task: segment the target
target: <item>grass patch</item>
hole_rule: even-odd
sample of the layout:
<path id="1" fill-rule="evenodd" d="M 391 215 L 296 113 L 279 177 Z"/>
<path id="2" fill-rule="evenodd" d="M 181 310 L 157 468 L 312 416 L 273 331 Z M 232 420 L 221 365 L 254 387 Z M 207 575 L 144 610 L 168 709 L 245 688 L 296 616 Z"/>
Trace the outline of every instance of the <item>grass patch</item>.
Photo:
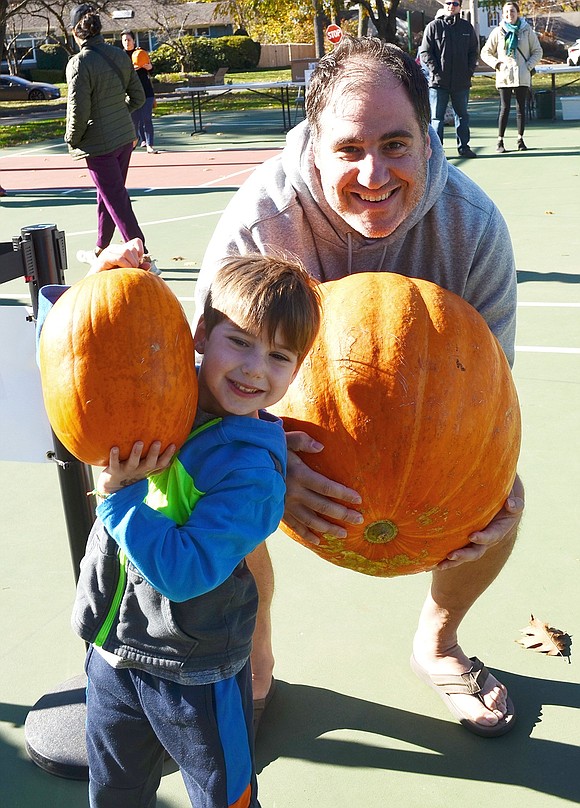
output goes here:
<path id="1" fill-rule="evenodd" d="M 16 124 L 8 126 L 2 126 L 0 117 L 0 147 L 16 146 L 40 141 L 56 139 L 63 139 L 65 130 L 65 120 L 61 119 L 37 121 L 33 121 L 22 124 Z"/>

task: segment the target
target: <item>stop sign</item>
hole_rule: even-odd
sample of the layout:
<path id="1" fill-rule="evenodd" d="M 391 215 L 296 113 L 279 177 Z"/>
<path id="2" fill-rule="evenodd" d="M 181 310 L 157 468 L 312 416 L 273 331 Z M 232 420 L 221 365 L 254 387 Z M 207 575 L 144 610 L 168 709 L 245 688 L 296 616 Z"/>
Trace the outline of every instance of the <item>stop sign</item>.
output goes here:
<path id="1" fill-rule="evenodd" d="M 332 24 L 327 27 L 326 32 L 327 39 L 334 45 L 337 45 L 341 41 L 343 33 L 341 27 L 335 24 Z"/>

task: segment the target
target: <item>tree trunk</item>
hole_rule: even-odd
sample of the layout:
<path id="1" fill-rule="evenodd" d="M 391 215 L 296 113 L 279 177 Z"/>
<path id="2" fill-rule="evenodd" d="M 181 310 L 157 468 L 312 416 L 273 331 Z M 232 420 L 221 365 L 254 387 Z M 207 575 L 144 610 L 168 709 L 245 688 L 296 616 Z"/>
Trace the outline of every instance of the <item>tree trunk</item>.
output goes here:
<path id="1" fill-rule="evenodd" d="M 8 10 L 8 0 L 0 0 L 0 61 L 4 58 L 6 27 L 7 19 L 6 15 Z"/>
<path id="2" fill-rule="evenodd" d="M 358 37 L 363 37 L 368 35 L 368 25 L 369 19 L 368 15 L 366 11 L 363 7 L 359 5 L 358 24 L 358 28 L 357 33 Z"/>
<path id="3" fill-rule="evenodd" d="M 325 55 L 324 32 L 323 9 L 321 0 L 314 0 L 314 32 L 315 54 L 317 58 L 321 58 Z"/>

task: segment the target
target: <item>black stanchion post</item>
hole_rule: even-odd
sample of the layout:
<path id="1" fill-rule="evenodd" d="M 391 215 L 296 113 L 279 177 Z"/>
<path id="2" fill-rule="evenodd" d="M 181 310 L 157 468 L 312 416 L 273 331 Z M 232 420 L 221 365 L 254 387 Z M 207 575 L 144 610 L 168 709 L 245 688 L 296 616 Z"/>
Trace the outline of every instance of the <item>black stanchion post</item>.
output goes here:
<path id="1" fill-rule="evenodd" d="M 65 682 L 39 700 L 27 715 L 25 726 L 26 749 L 31 759 L 41 768 L 55 775 L 71 779 L 88 780 L 85 734 L 86 713 L 85 696 L 86 678 L 81 674 Z M 91 468 L 74 458 L 53 434 L 54 451 L 47 454 L 57 465 L 75 581 L 78 579 L 80 561 L 84 554 L 87 538 L 94 520 L 94 498 L 86 493 L 94 488 Z M 20 237 L 13 240 L 14 249 L 22 252 L 25 277 L 29 284 L 35 318 L 38 310 L 38 292 L 43 286 L 64 283 L 64 272 L 66 268 L 66 252 L 64 236 L 52 223 L 22 228 Z"/>
<path id="2" fill-rule="evenodd" d="M 87 492 L 92 490 L 94 484 L 90 467 L 76 459 L 61 443 L 59 439 L 53 434 L 54 451 L 48 455 L 56 464 L 63 503 L 73 569 L 76 582 L 78 575 L 80 562 L 84 554 L 87 538 L 94 520 L 95 501 L 93 497 L 87 496 Z M 44 286 L 52 284 L 61 284 L 65 283 L 66 253 L 64 233 L 58 231 L 55 224 L 43 224 L 22 228 L 20 240 L 15 240 L 15 246 L 22 245 L 26 271 L 26 279 L 29 284 L 34 314 L 36 318 L 38 307 L 38 292 Z"/>

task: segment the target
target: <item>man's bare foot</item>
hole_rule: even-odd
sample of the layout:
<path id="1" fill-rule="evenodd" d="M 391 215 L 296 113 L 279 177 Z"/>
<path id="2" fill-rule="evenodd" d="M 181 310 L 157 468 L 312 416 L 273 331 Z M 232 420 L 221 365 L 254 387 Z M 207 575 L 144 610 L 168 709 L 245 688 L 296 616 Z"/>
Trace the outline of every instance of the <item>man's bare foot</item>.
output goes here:
<path id="1" fill-rule="evenodd" d="M 507 690 L 490 672 L 482 687 L 481 698 L 465 694 L 449 694 L 448 697 L 452 702 L 457 710 L 469 721 L 475 722 L 483 727 L 493 727 L 505 717 L 508 711 Z M 442 653 L 429 654 L 416 637 L 414 644 L 413 656 L 418 666 L 431 676 L 436 675 L 459 675 L 468 672 L 474 664 L 466 655 L 457 643 Z"/>

